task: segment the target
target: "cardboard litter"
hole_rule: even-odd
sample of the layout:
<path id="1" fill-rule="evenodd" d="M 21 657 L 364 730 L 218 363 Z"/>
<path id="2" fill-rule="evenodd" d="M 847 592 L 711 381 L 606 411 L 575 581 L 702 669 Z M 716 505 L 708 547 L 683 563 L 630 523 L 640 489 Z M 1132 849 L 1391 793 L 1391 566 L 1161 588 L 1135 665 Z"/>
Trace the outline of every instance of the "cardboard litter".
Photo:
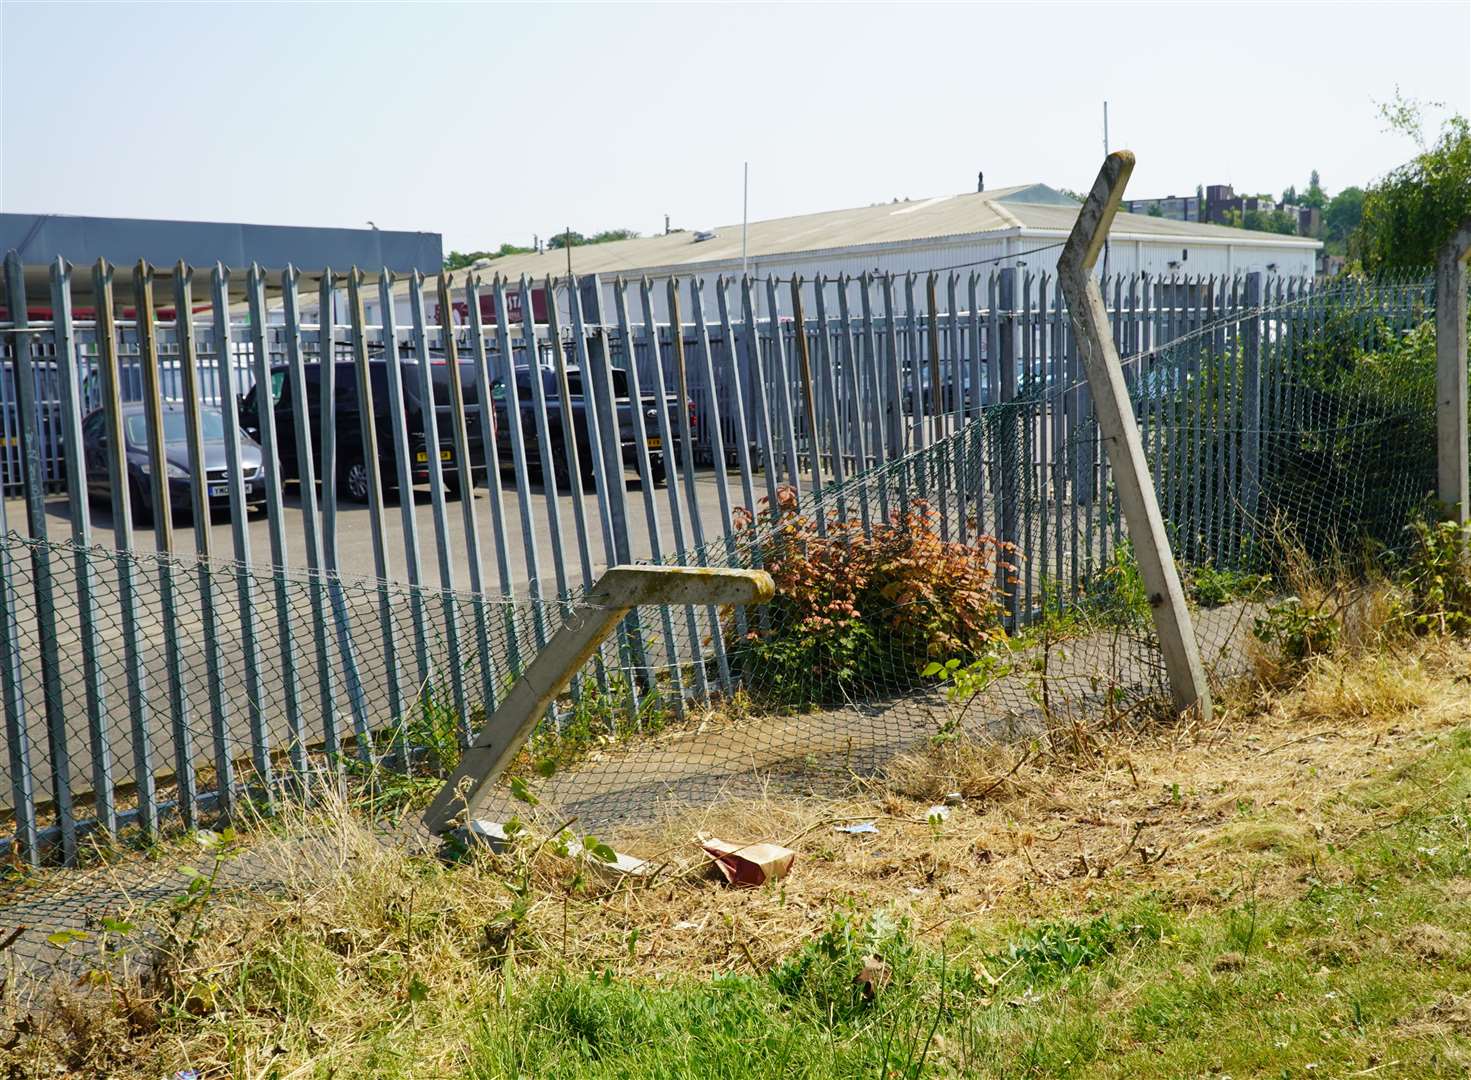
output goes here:
<path id="1" fill-rule="evenodd" d="M 790 871 L 796 852 L 771 843 L 735 844 L 712 838 L 701 840 L 701 846 L 730 885 L 753 887 L 784 878 Z"/>

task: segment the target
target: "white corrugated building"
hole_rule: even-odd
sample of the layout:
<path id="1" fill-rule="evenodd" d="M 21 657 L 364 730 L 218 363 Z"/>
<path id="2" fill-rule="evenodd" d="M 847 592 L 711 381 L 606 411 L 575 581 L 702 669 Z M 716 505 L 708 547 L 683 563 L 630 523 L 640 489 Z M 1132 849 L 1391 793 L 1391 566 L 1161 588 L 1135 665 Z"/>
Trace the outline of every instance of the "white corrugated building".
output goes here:
<path id="1" fill-rule="evenodd" d="M 665 318 L 665 283 L 669 277 L 705 279 L 707 316 L 716 317 L 713 294 L 715 277 L 739 278 L 743 271 L 761 280 L 772 274 L 783 278 L 891 273 L 901 275 L 959 268 L 964 282 L 972 269 L 987 275 L 992 268 L 1012 266 L 1034 273 L 1054 273 L 1060 244 L 1073 226 L 1079 204 L 1068 195 L 1041 183 L 752 222 L 745 229 L 744 261 L 741 223 L 573 248 L 571 266 L 576 275 L 598 274 L 610 282 L 619 275 L 634 282 L 645 275 L 658 282 L 659 318 Z M 1119 213 L 1111 229 L 1108 262 L 1109 274 L 1232 275 L 1254 271 L 1285 277 L 1312 276 L 1319 240 L 1134 214 Z M 567 275 L 567 252 L 557 249 L 487 261 L 482 272 L 517 279 L 524 274 L 538 280 Z M 687 290 L 681 289 L 682 316 L 689 318 Z M 637 308 L 636 291 L 629 300 Z"/>

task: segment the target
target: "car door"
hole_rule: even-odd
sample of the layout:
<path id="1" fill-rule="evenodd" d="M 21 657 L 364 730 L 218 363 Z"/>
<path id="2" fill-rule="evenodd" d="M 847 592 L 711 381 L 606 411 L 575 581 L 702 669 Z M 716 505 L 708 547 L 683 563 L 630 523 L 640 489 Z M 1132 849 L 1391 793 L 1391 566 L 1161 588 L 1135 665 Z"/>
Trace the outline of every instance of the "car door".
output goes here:
<path id="1" fill-rule="evenodd" d="M 269 391 L 272 397 L 274 416 L 277 432 L 278 458 L 282 464 L 285 475 L 296 475 L 291 467 L 295 464 L 294 445 L 289 466 L 285 454 L 284 446 L 294 441 L 289 412 L 283 412 L 280 403 L 287 385 L 285 369 L 278 369 L 271 372 Z M 264 448 L 261 431 L 260 412 L 261 385 L 257 384 L 252 386 L 241 401 L 239 413 L 241 429 Z"/>

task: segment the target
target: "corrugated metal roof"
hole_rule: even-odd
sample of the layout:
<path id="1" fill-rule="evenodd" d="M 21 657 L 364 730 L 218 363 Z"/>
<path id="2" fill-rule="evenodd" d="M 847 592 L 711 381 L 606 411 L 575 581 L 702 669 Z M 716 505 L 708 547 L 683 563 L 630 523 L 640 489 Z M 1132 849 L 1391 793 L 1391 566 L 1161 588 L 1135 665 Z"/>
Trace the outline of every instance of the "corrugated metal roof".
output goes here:
<path id="1" fill-rule="evenodd" d="M 1039 229 L 1071 229 L 1079 203 L 1046 185 L 1036 184 L 750 222 L 747 228 L 747 255 L 752 262 L 816 252 L 904 242 L 947 241 L 989 233 Z M 697 242 L 695 230 L 573 248 L 572 267 L 576 274 L 603 274 L 669 270 L 709 264 L 729 264 L 741 260 L 741 225 L 737 223 L 706 230 L 713 235 Z M 1115 233 L 1194 239 L 1274 240 L 1289 244 L 1312 244 L 1316 241 L 1220 226 L 1120 213 L 1112 226 Z M 567 253 L 559 249 L 536 254 L 513 255 L 491 260 L 486 269 L 512 277 L 566 274 Z"/>

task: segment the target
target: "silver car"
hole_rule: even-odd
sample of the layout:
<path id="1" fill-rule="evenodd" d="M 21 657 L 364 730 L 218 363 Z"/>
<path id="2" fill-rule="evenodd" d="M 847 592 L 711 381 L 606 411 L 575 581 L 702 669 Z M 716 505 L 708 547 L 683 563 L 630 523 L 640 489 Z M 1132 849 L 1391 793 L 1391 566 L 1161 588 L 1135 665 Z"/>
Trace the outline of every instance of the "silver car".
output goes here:
<path id="1" fill-rule="evenodd" d="M 134 516 L 141 520 L 152 520 L 153 496 L 148 452 L 146 411 L 141 403 L 124 404 L 121 416 L 126 451 L 127 483 Z M 188 511 L 191 507 L 193 478 L 190 469 L 184 408 L 177 403 L 162 406 L 164 447 L 170 505 L 175 509 Z M 229 480 L 223 419 L 219 408 L 201 405 L 200 414 L 207 493 L 211 507 L 228 505 Z M 94 499 L 111 499 L 112 487 L 107 465 L 107 423 L 102 409 L 96 409 L 83 420 L 82 432 L 89 496 Z M 261 447 L 243 432 L 240 436 L 239 454 L 245 497 L 249 504 L 263 505 L 265 494 Z"/>

